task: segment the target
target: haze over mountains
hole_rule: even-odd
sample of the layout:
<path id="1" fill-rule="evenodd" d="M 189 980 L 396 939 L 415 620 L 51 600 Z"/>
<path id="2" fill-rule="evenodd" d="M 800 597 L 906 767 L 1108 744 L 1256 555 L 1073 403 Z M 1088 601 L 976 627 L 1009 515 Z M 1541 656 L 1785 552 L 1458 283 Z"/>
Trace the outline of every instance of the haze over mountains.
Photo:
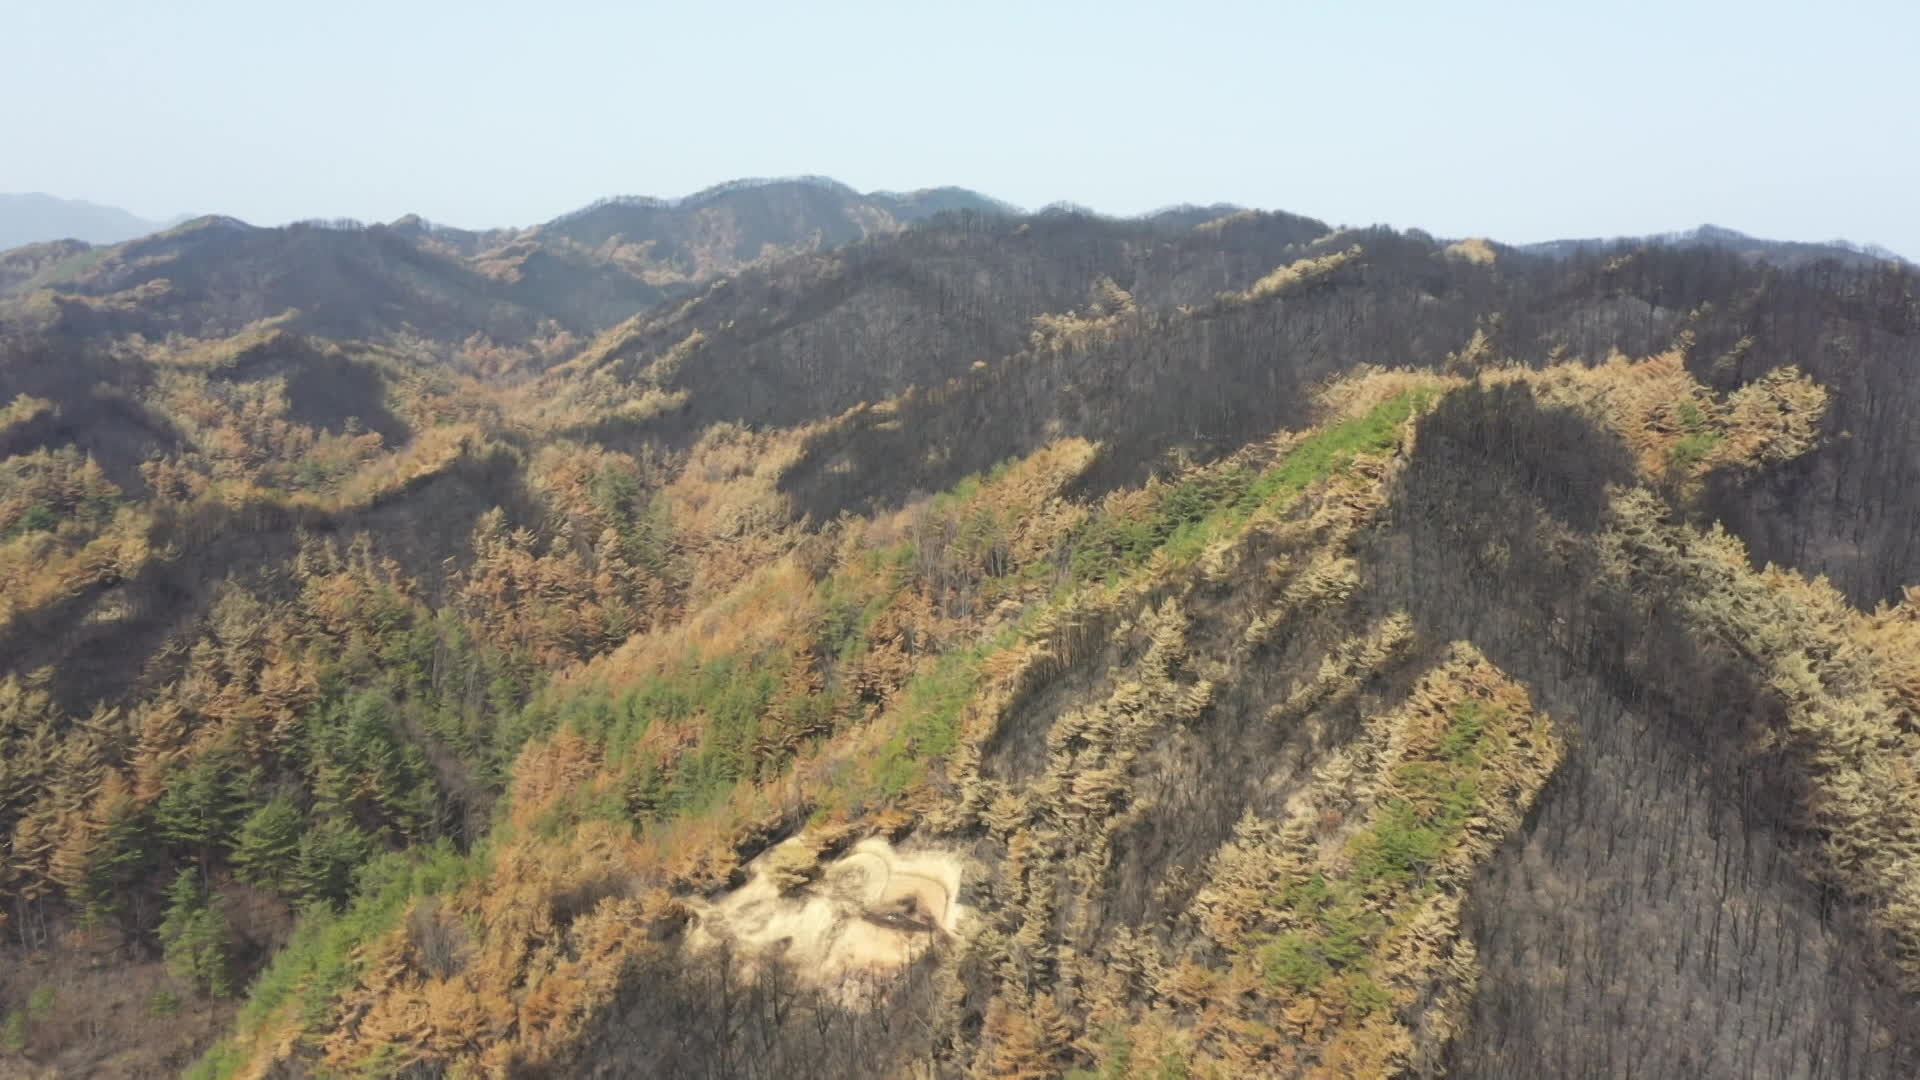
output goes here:
<path id="1" fill-rule="evenodd" d="M 40 193 L 0 194 L 0 250 L 36 243 L 72 238 L 91 244 L 114 244 L 161 230 L 188 219 L 185 215 L 166 221 L 147 220 L 117 208 Z"/>
<path id="2" fill-rule="evenodd" d="M 1912 265 L 1846 247 L 1768 243 L 1725 231 L 1527 248 L 1212 205 L 1115 220 L 1061 206 L 1027 214 L 957 188 L 889 196 L 810 179 L 729 184 L 680 200 L 612 199 L 533 227 L 470 232 L 417 219 L 260 228 L 214 216 L 107 247 L 49 241 L 0 253 L 0 1073 L 36 1076 L 682 1076 L 706 1078 L 1420 1076 L 1913 1077 L 1920 1054 L 1920 279 Z"/>
<path id="3" fill-rule="evenodd" d="M 864 194 L 824 176 L 780 180 L 741 180 L 720 184 L 684 197 L 614 196 L 563 215 L 541 226 L 478 230 L 434 224 L 415 214 L 390 223 L 396 229 L 432 229 L 447 241 L 466 247 L 544 229 L 600 244 L 613 236 L 606 227 L 617 224 L 629 244 L 644 243 L 654 229 L 676 230 L 665 222 L 742 202 L 738 195 L 751 190 L 754 209 L 738 225 L 770 251 L 790 250 L 796 238 L 793 230 L 810 224 L 822 230 L 819 242 L 831 246 L 849 241 L 886 219 L 904 225 L 947 211 L 1013 214 L 1024 212 L 1011 204 L 956 186 L 905 193 L 878 191 Z M 78 240 L 97 247 L 136 239 L 194 219 L 184 214 L 164 222 L 144 220 L 117 208 L 36 194 L 0 194 L 0 250 L 64 240 Z M 1720 246 L 1776 259 L 1863 258 L 1898 259 L 1898 254 L 1873 245 L 1863 247 L 1842 241 L 1819 243 L 1765 240 L 1715 225 L 1703 225 L 1689 231 L 1654 236 L 1549 240 L 1522 244 L 1525 250 L 1558 255 L 1623 242 L 1658 242 Z M 1141 216 L 1193 224 L 1245 209 L 1235 204 L 1169 207 Z M 760 252 L 751 241 L 736 238 L 725 262 L 737 265 Z M 1092 213 L 1086 208 L 1062 201 L 1048 209 Z M 682 248 L 674 252 L 683 262 L 690 254 Z M 810 208 L 797 205 L 802 197 L 813 200 Z"/>

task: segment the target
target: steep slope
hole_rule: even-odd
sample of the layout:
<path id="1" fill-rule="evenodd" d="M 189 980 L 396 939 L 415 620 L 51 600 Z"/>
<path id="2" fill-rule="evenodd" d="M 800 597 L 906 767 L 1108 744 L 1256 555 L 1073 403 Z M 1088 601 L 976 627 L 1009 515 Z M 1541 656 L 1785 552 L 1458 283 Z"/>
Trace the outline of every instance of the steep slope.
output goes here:
<path id="1" fill-rule="evenodd" d="M 293 317 L 169 343 L 20 338 L 0 371 L 0 567 L 10 568 L 0 687 L 2 1059 L 65 1074 L 313 1075 L 1035 1076 L 1492 1075 L 1910 1076 L 1920 1062 L 1920 908 L 1915 908 L 1920 609 L 1911 381 L 1920 286 L 1899 266 L 1772 266 L 1704 247 L 1548 257 L 1240 211 L 1117 223 L 1059 211 L 1019 220 L 965 213 L 744 269 L 611 328 L 539 378 L 502 385 L 447 370 L 431 347 L 330 341 Z M 430 281 L 455 281 L 481 239 L 396 223 L 442 241 Z"/>
<path id="2" fill-rule="evenodd" d="M 1886 961 L 1893 949 L 1846 902 L 1815 819 L 1826 797 L 1808 790 L 1822 770 L 1794 757 L 1790 693 L 1739 637 L 1779 631 L 1808 591 L 1799 577 L 1774 578 L 1781 608 L 1742 617 L 1746 627 L 1708 626 L 1668 584 L 1651 579 L 1644 541 L 1658 531 L 1719 562 L 1717 571 L 1760 587 L 1736 542 L 1675 526 L 1654 500 L 1619 496 L 1634 468 L 1623 447 L 1578 436 L 1577 420 L 1536 394 L 1501 393 L 1451 398 L 1421 431 L 1421 450 L 1401 478 L 1399 526 L 1376 541 L 1418 621 L 1472 639 L 1569 725 L 1569 752 L 1525 833 L 1480 872 L 1464 915 L 1485 966 L 1467 1023 L 1448 1056 L 1455 1074 L 1481 1076 L 1668 1074 L 1804 1076 L 1898 1075 L 1913 1068 L 1911 976 Z M 1716 590 L 1731 605 L 1741 587 L 1728 583 Z M 1515 471 L 1516 446 L 1536 459 Z"/>

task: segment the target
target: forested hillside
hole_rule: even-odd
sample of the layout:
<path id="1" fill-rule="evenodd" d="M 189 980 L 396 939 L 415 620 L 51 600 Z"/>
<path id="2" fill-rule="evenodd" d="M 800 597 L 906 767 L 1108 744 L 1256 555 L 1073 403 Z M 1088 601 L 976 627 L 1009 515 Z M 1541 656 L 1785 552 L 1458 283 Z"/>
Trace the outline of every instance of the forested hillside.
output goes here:
<path id="1" fill-rule="evenodd" d="M 266 230 L 214 218 L 107 250 L 48 244 L 0 254 L 0 1073 L 27 1076 L 1337 1077 L 1476 1076 L 1912 1077 L 1920 1067 L 1920 277 L 1869 255 L 1669 241 L 1528 250 L 1222 207 L 1117 221 L 1059 209 L 1026 216 L 959 189 L 870 196 L 815 181 L 722 187 L 678 202 L 615 199 L 534 229 L 471 234 L 421 223 Z"/>

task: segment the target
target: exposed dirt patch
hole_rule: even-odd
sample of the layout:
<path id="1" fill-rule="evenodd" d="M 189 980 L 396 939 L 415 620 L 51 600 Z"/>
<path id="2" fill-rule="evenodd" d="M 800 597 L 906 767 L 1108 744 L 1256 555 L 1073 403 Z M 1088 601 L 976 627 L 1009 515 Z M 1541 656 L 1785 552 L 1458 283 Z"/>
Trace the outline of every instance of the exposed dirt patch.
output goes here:
<path id="1" fill-rule="evenodd" d="M 727 944 L 752 958 L 743 968 L 750 975 L 758 958 L 782 958 L 801 977 L 823 988 L 853 988 L 901 970 L 960 931 L 967 913 L 957 899 L 963 869 L 959 858 L 938 849 L 902 853 L 880 838 L 861 841 L 840 858 L 820 868 L 818 876 L 799 888 L 782 892 L 773 864 L 792 866 L 794 839 L 773 849 L 752 863 L 749 883 L 698 910 L 699 920 L 688 941 L 693 949 Z"/>

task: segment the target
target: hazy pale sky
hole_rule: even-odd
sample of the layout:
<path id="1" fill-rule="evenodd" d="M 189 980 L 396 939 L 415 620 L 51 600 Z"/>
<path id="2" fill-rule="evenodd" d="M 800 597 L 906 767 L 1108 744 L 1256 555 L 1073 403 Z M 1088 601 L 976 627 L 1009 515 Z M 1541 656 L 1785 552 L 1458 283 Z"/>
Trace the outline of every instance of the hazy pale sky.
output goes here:
<path id="1" fill-rule="evenodd" d="M 609 194 L 681 195 L 732 177 L 824 173 L 866 190 L 961 184 L 1030 208 L 1063 198 L 1116 214 L 1216 200 L 1306 213 L 1339 224 L 1386 223 L 1511 240 L 1675 230 L 1708 221 L 1783 239 L 1852 238 L 1920 257 L 1920 4 L 1912 0 L 1560 2 L 1289 2 L 849 2 L 346 0 L 299 4 L 260 0 L 5 0 L 0 41 L 0 191 L 40 191 L 120 206 L 146 216 L 219 211 L 265 225 L 314 216 L 388 220 L 408 212 L 469 227 L 534 223 Z"/>

